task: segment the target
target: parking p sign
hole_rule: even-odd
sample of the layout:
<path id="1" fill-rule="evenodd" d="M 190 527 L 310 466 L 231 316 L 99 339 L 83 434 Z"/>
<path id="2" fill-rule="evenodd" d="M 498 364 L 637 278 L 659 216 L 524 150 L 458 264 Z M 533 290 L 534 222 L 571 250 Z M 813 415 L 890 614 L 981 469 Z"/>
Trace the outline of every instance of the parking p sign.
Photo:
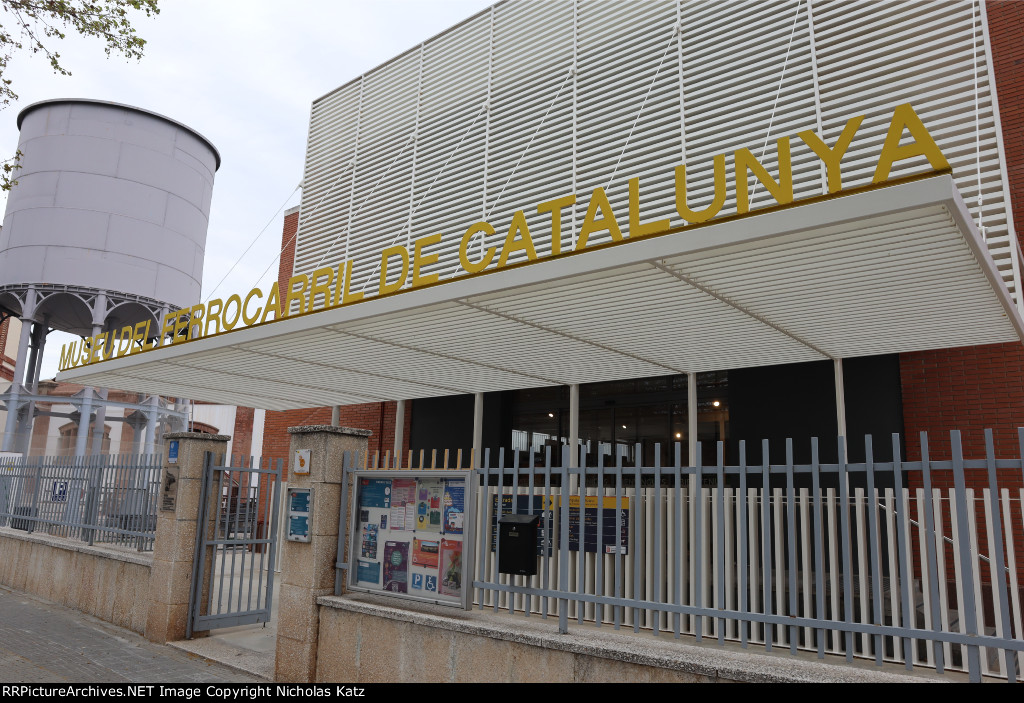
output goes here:
<path id="1" fill-rule="evenodd" d="M 69 481 L 55 480 L 52 486 L 52 500 L 55 502 L 66 502 L 67 500 L 69 485 Z"/>

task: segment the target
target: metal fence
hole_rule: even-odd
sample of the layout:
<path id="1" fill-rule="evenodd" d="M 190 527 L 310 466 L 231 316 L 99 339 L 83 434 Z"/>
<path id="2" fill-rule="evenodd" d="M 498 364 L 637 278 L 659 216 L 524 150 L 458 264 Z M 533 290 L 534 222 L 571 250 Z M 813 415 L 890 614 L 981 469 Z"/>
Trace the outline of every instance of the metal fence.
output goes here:
<path id="1" fill-rule="evenodd" d="M 506 465 L 504 452 L 484 455 L 477 494 L 476 605 L 520 614 L 558 617 L 560 631 L 566 632 L 570 623 L 637 630 L 752 645 L 825 654 L 936 669 L 967 671 L 976 682 L 986 675 L 1015 681 L 1024 662 L 1020 579 L 1024 574 L 1018 555 L 1024 547 L 1022 516 L 1024 461 L 996 459 L 991 431 L 986 432 L 986 459 L 964 460 L 958 431 L 951 434 L 952 461 L 929 460 L 927 436 L 921 434 L 922 461 L 901 461 L 899 436 L 892 436 L 893 461 L 875 462 L 869 436 L 864 463 L 819 463 L 817 441 L 812 439 L 811 464 L 794 465 L 792 441 L 786 441 L 786 464 L 747 466 L 745 444 L 739 443 L 739 466 L 724 466 L 721 443 L 716 466 L 684 466 L 678 444 L 673 466 L 601 466 L 570 469 L 569 448 L 540 467 Z M 507 576 L 497 572 L 499 545 L 494 533 L 502 513 L 541 513 L 537 576 Z M 762 443 L 762 457 L 770 457 L 768 443 Z M 838 456 L 846 456 L 841 437 Z"/>
<path id="2" fill-rule="evenodd" d="M 270 621 L 273 601 L 274 575 L 283 460 L 236 457 L 223 457 L 206 452 L 200 501 L 199 525 L 207 526 L 197 532 L 195 546 L 186 637 L 191 638 L 193 632 Z"/>
<path id="3" fill-rule="evenodd" d="M 92 544 L 99 543 L 129 546 L 141 551 L 152 551 L 156 529 L 157 501 L 162 463 L 160 455 L 113 455 L 80 457 L 0 457 L 0 526 L 28 532 L 38 532 L 80 540 Z"/>

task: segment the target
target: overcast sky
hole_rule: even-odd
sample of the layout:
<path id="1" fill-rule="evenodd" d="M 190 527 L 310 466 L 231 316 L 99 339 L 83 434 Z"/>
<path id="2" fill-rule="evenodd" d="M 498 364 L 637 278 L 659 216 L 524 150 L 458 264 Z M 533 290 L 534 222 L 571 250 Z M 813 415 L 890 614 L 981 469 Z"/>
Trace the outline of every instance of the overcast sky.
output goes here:
<path id="1" fill-rule="evenodd" d="M 265 233 L 216 292 L 244 292 L 255 285 L 279 251 L 283 218 L 277 210 L 299 204 L 296 188 L 302 177 L 310 104 L 316 98 L 493 3 L 482 0 L 296 0 L 290 3 L 266 0 L 163 0 L 159 17 L 136 19 L 137 33 L 148 41 L 142 61 L 129 63 L 121 57 L 106 58 L 100 42 L 71 36 L 53 46 L 73 76 L 55 76 L 43 56 L 17 53 L 5 73 L 20 99 L 0 113 L 0 148 L 6 156 L 18 148 L 17 113 L 30 103 L 53 98 L 86 98 L 120 102 L 163 114 L 200 132 L 218 148 L 223 162 L 216 175 L 206 250 L 203 290 L 204 298 L 266 225 Z M 55 375 L 60 346 L 71 337 L 55 332 L 49 336 L 42 374 L 45 379 Z M 264 278 L 276 279 L 276 263 Z"/>

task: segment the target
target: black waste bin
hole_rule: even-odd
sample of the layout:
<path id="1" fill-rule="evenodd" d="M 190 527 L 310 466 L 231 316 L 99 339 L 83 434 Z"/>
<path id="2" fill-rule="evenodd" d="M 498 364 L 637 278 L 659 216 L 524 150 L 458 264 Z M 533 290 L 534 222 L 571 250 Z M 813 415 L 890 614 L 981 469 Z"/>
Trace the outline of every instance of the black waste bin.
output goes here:
<path id="1" fill-rule="evenodd" d="M 499 521 L 498 561 L 499 573 L 533 576 L 537 574 L 537 537 L 541 515 L 532 515 L 509 514 L 501 517 Z"/>
<path id="2" fill-rule="evenodd" d="M 35 529 L 36 523 L 35 519 L 38 515 L 38 510 L 30 506 L 21 506 L 13 508 L 12 514 L 19 517 L 12 517 L 11 522 L 11 527 L 18 530 L 31 531 Z M 25 518 L 33 518 L 31 519 L 23 519 Z"/>

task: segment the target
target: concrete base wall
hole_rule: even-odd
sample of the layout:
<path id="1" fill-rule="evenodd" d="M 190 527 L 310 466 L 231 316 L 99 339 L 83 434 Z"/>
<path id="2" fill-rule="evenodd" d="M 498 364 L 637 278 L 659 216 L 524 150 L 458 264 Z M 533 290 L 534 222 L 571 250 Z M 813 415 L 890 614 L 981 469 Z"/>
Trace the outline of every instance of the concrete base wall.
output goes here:
<path id="1" fill-rule="evenodd" d="M 317 681 L 404 682 L 410 683 L 475 682 L 662 682 L 679 683 L 716 681 L 713 677 L 608 659 L 562 650 L 549 649 L 531 644 L 500 639 L 325 607 L 321 611 Z"/>
<path id="2" fill-rule="evenodd" d="M 47 535 L 29 534 L 3 527 L 0 531 L 0 584 L 79 610 L 114 624 L 140 633 L 144 632 L 149 602 L 150 568 L 151 557 L 146 554 L 84 544 Z"/>
<path id="3" fill-rule="evenodd" d="M 367 594 L 319 597 L 320 613 L 316 680 L 322 682 L 342 681 L 379 682 L 664 682 L 678 683 L 739 682 L 904 682 L 944 680 L 931 675 L 908 675 L 900 669 L 859 668 L 819 661 L 813 656 L 770 655 L 728 647 L 691 645 L 692 639 L 676 640 L 669 636 L 635 635 L 630 631 L 570 624 L 570 634 L 557 634 L 557 620 L 476 610 L 464 611 Z"/>

